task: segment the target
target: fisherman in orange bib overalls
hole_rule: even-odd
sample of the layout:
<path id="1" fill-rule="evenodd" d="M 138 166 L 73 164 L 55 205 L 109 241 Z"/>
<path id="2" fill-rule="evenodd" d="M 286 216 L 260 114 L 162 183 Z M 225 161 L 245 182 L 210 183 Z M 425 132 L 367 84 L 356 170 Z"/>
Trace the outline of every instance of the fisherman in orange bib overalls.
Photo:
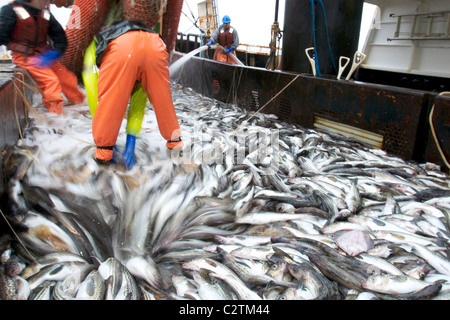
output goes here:
<path id="1" fill-rule="evenodd" d="M 223 49 L 219 48 L 215 51 L 214 60 L 221 62 L 224 62 L 232 64 L 238 64 L 228 55 L 231 54 L 236 55 L 235 51 L 239 45 L 239 38 L 238 33 L 236 29 L 230 26 L 231 18 L 227 15 L 225 15 L 222 20 L 222 25 L 217 29 L 215 31 L 213 35 L 207 44 L 209 48 L 213 43 L 217 43 L 223 47 Z"/>
<path id="2" fill-rule="evenodd" d="M 173 104 L 170 87 L 170 79 L 168 67 L 168 54 L 165 44 L 158 34 L 141 22 L 124 20 L 102 31 L 97 37 L 96 61 L 99 66 L 98 83 L 98 103 L 94 112 L 92 128 L 94 141 L 96 145 L 95 158 L 100 164 L 108 164 L 114 157 L 114 148 L 130 98 L 135 88 L 141 86 L 146 95 L 150 97 L 162 137 L 166 140 L 166 147 L 170 149 L 181 148 L 183 145 L 180 128 Z M 137 133 L 132 134 L 127 133 L 126 145 L 120 162 L 124 163 L 127 169 L 134 165 L 134 151 Z"/>
<path id="3" fill-rule="evenodd" d="M 0 14 L 0 45 L 6 45 L 12 52 L 12 61 L 15 65 L 28 71 L 41 92 L 44 106 L 52 113 L 63 114 L 63 101 L 62 92 L 70 102 L 77 104 L 83 102 L 85 97 L 78 87 L 78 80 L 75 74 L 70 71 L 57 60 L 64 52 L 68 45 L 65 31 L 48 9 L 50 0 L 17 0 L 2 7 Z M 52 46 L 48 40 L 52 40 Z"/>

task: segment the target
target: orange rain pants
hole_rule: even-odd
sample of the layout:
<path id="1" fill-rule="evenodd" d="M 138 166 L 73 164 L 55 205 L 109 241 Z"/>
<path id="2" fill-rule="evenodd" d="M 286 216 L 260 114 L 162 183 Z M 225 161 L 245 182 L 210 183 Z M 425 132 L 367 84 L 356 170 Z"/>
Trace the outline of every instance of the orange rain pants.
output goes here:
<path id="1" fill-rule="evenodd" d="M 167 142 L 166 146 L 171 149 L 183 147 L 183 141 L 169 142 L 173 140 L 177 140 L 182 136 L 173 104 L 170 88 L 170 77 L 168 67 L 168 54 L 164 43 L 158 34 L 142 31 L 130 31 L 109 42 L 103 56 L 99 71 L 98 86 L 98 104 L 93 119 L 92 129 L 94 141 L 97 146 L 95 153 L 95 159 L 107 161 L 113 159 L 113 152 L 112 148 L 116 142 L 132 91 L 136 81 L 141 81 L 143 90 L 151 100 L 155 113 L 160 133 Z"/>
<path id="2" fill-rule="evenodd" d="M 13 52 L 12 55 L 12 62 L 21 68 L 27 70 L 35 82 L 42 95 L 42 100 L 45 107 L 50 112 L 59 114 L 63 114 L 63 104 L 64 100 L 60 93 L 63 93 L 70 102 L 77 104 L 83 102 L 85 98 L 84 94 L 80 90 L 78 86 L 78 80 L 75 74 L 70 71 L 57 60 L 53 64 L 51 67 L 44 67 L 44 68 L 36 66 L 35 56 L 30 56 L 26 57 L 23 53 Z"/>
<path id="3" fill-rule="evenodd" d="M 221 62 L 222 62 L 233 64 L 238 64 L 229 56 L 230 55 L 223 52 L 221 48 L 218 48 L 215 53 L 214 58 L 214 60 Z M 236 54 L 234 50 L 233 52 L 229 54 L 233 54 L 236 56 Z"/>

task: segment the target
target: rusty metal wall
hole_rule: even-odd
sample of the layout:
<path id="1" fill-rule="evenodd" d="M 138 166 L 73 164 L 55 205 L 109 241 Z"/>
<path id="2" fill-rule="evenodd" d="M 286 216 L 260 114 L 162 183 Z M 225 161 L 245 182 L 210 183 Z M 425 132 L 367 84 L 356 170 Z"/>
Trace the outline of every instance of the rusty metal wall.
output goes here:
<path id="1" fill-rule="evenodd" d="M 449 138 L 448 98 L 441 97 L 437 98 L 435 93 L 425 91 L 406 89 L 398 87 L 348 81 L 340 81 L 330 78 L 266 70 L 261 68 L 256 68 L 235 66 L 193 56 L 184 66 L 181 72 L 174 80 L 206 96 L 228 103 L 233 103 L 252 111 L 258 110 L 283 89 L 298 75 L 298 78 L 261 112 L 276 114 L 281 120 L 302 125 L 307 128 L 312 128 L 316 117 L 320 117 L 372 132 L 383 136 L 382 149 L 393 155 L 410 160 L 438 162 L 437 158 L 426 152 L 431 148 L 428 136 L 430 134 L 427 116 L 436 97 L 436 104 L 436 129 L 448 153 L 449 145 Z M 172 61 L 177 60 L 182 54 L 172 53 Z"/>
<path id="2" fill-rule="evenodd" d="M 0 164 L 2 164 L 0 172 L 0 194 L 3 194 L 5 184 L 3 172 L 3 159 L 7 149 L 16 143 L 19 138 L 19 128 L 18 121 L 20 125 L 20 129 L 23 129 L 26 124 L 26 112 L 25 105 L 21 97 L 16 90 L 20 90 L 24 93 L 27 99 L 31 101 L 32 97 L 32 91 L 18 81 L 16 84 L 18 89 L 16 89 L 13 82 L 16 77 L 24 82 L 31 85 L 32 81 L 28 75 L 13 70 L 12 64 L 10 70 L 5 71 L 4 65 L 0 71 L 0 151 Z"/>

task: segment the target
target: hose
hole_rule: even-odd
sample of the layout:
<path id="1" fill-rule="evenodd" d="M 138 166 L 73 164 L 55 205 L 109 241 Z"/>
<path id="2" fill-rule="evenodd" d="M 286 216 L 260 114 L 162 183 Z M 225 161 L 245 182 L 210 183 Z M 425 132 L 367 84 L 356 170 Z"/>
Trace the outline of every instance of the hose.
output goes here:
<path id="1" fill-rule="evenodd" d="M 436 145 L 438 149 L 439 153 L 441 157 L 448 169 L 450 169 L 450 165 L 445 156 L 438 140 L 434 127 L 432 119 L 435 106 L 435 104 L 433 104 L 433 106 L 429 116 L 429 119 L 431 131 Z M 440 96 L 450 96 L 450 92 L 443 92 L 438 95 Z"/>
<path id="2" fill-rule="evenodd" d="M 314 48 L 316 71 L 316 75 L 320 77 L 321 75 L 318 56 L 317 47 L 316 35 L 315 28 L 316 30 L 315 11 L 315 3 L 316 1 L 321 5 L 324 22 L 327 41 L 327 45 L 329 50 L 329 54 L 331 59 L 334 70 L 337 74 L 337 70 L 335 62 L 334 55 L 332 50 L 331 45 L 328 29 L 325 6 L 322 1 L 323 0 L 311 0 L 312 14 L 312 18 L 313 38 Z"/>
<path id="3" fill-rule="evenodd" d="M 313 39 L 314 53 L 314 57 L 316 70 L 316 74 L 319 78 L 321 75 L 320 68 L 318 58 L 317 46 L 316 39 L 316 35 L 315 28 L 316 30 L 315 15 L 315 0 L 311 0 L 312 14 L 312 23 Z"/>

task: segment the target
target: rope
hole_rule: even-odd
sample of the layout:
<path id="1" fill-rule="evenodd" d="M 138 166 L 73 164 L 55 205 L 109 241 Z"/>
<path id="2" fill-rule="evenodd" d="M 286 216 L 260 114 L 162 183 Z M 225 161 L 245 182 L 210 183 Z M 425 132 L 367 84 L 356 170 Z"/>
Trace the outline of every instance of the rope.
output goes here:
<path id="1" fill-rule="evenodd" d="M 240 71 L 238 80 L 237 85 L 235 85 L 235 81 L 237 68 L 234 68 L 232 81 L 227 99 L 227 103 L 231 102 L 230 101 L 230 97 L 231 95 L 232 103 L 236 104 L 237 100 L 237 95 L 238 91 L 237 89 L 239 88 L 242 76 L 243 70 L 243 68 L 240 68 Z"/>
<path id="2" fill-rule="evenodd" d="M 15 87 L 18 91 L 23 101 L 29 112 L 33 114 L 33 116 L 37 119 L 42 123 L 50 127 L 51 125 L 46 121 L 44 117 L 40 116 L 34 109 L 31 104 L 25 96 L 19 89 L 16 83 L 14 83 Z M 96 145 L 89 142 L 70 135 L 65 132 L 64 130 L 60 129 L 56 130 L 55 128 L 55 132 L 65 135 L 73 139 L 87 144 L 92 146 Z M 33 90 L 34 91 L 39 93 L 40 92 L 37 88 L 33 88 L 29 85 L 24 82 L 24 81 L 16 79 L 17 81 Z M 20 132 L 20 127 L 19 130 Z"/>
<path id="3" fill-rule="evenodd" d="M 19 136 L 23 144 L 25 149 L 30 155 L 33 159 L 34 162 L 38 162 L 38 160 L 29 149 L 23 137 L 18 114 L 17 111 L 17 105 L 16 94 L 13 95 L 15 96 L 14 100 L 14 107 L 16 123 L 18 128 L 19 134 Z M 24 100 L 24 105 L 29 109 L 28 105 L 26 104 L 30 104 L 28 100 L 26 99 L 25 94 L 25 93 L 21 91 L 16 82 L 20 82 L 25 83 L 24 81 L 20 80 L 19 81 L 17 77 L 13 82 L 14 88 L 15 93 L 17 92 L 22 98 L 23 102 Z M 27 109 L 24 109 L 27 119 Z M 19 73 L 23 76 L 24 77 L 23 73 Z"/>
<path id="4" fill-rule="evenodd" d="M 433 104 L 433 106 L 429 116 L 429 119 L 431 131 L 435 142 L 441 157 L 448 169 L 450 169 L 450 165 L 445 156 L 438 140 L 433 123 L 433 121 L 432 119 L 435 106 L 435 104 Z M 450 96 L 450 92 L 443 92 L 438 95 L 440 96 Z"/>
<path id="5" fill-rule="evenodd" d="M 0 213 L 4 219 L 15 236 L 21 245 L 24 249 L 29 255 L 33 260 L 36 264 L 37 262 L 34 257 L 28 250 L 25 245 L 20 238 L 11 225 L 6 217 L 6 216 L 0 208 Z"/>
<path id="6" fill-rule="evenodd" d="M 262 108 L 263 109 L 270 103 L 275 99 L 291 85 L 295 82 L 300 75 L 297 75 L 294 79 L 289 82 L 286 86 L 273 97 L 265 104 L 251 116 L 245 121 L 247 122 L 251 119 L 257 114 L 261 112 Z"/>
<path id="7" fill-rule="evenodd" d="M 24 145 L 25 149 L 31 156 L 34 162 L 38 162 L 38 160 L 29 149 L 23 138 L 23 136 L 20 124 L 19 117 L 17 110 L 17 96 L 15 93 L 17 93 L 21 96 L 24 101 L 25 105 L 30 103 L 25 96 L 25 88 L 24 86 L 23 91 L 18 87 L 17 82 L 21 82 L 34 91 L 39 89 L 30 86 L 26 84 L 24 80 L 18 80 L 17 76 L 24 78 L 24 73 L 20 72 L 15 74 L 15 78 L 13 82 L 14 89 L 14 108 L 16 123 L 18 127 L 19 135 Z M 33 255 L 29 252 L 27 248 L 8 220 L 6 216 L 0 208 L 0 213 L 3 218 L 20 244 L 28 254 L 32 258 L 35 263 L 37 263 Z M 24 109 L 25 115 L 25 119 L 27 119 L 27 112 L 26 114 L 27 109 Z"/>

